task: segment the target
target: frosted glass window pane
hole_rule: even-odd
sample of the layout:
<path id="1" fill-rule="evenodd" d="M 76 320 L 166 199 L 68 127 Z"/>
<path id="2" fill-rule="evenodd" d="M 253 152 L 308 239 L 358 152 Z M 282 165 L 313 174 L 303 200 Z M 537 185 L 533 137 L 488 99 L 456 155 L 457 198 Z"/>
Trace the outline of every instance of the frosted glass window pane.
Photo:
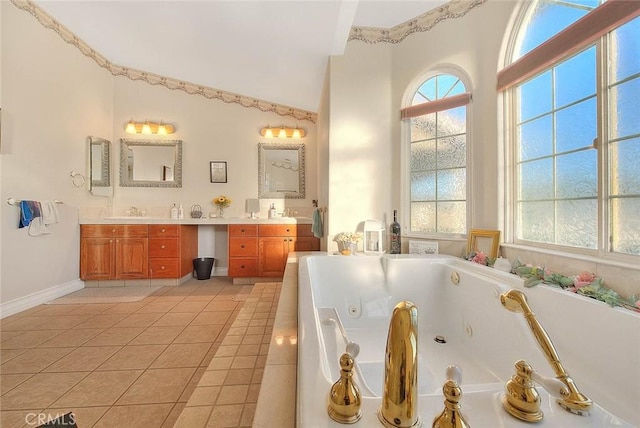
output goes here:
<path id="1" fill-rule="evenodd" d="M 619 195 L 629 195 L 631 194 L 640 195 L 640 168 L 638 164 L 640 160 L 640 138 L 636 138 L 610 144 L 610 194 L 614 196 Z"/>
<path id="2" fill-rule="evenodd" d="M 546 115 L 538 119 L 524 124 L 519 127 L 520 133 L 520 160 L 526 160 L 551 155 L 553 152 L 553 140 L 552 115 Z"/>
<path id="3" fill-rule="evenodd" d="M 457 136 L 439 139 L 437 145 L 437 165 L 439 169 L 459 167 L 466 167 L 466 134 Z"/>
<path id="4" fill-rule="evenodd" d="M 596 97 L 590 99 L 561 110 L 556 114 L 556 153 L 559 153 L 580 148 L 589 147 L 593 145 L 593 141 L 597 134 L 597 124 Z"/>
<path id="5" fill-rule="evenodd" d="M 410 197 L 412 202 L 417 201 L 434 201 L 436 198 L 436 175 L 434 171 L 423 172 L 411 173 L 411 193 Z"/>
<path id="6" fill-rule="evenodd" d="M 592 47 L 558 65 L 555 69 L 555 101 L 556 109 L 589 96 L 594 96 L 596 92 L 596 70 L 595 47 Z"/>
<path id="7" fill-rule="evenodd" d="M 436 202 L 411 202 L 411 231 L 419 232 L 436 233 Z"/>
<path id="8" fill-rule="evenodd" d="M 556 162 L 557 186 L 556 193 L 556 198 L 570 198 L 597 197 L 597 154 L 596 150 L 587 150 L 564 155 L 558 156 Z"/>
<path id="9" fill-rule="evenodd" d="M 428 140 L 415 143 L 411 143 L 411 171 L 432 170 L 436 168 L 436 149 L 435 140 Z"/>
<path id="10" fill-rule="evenodd" d="M 437 136 L 441 138 L 441 137 L 453 135 L 462 134 L 466 132 L 466 106 L 456 108 L 438 112 L 437 115 Z"/>
<path id="11" fill-rule="evenodd" d="M 518 204 L 520 220 L 518 230 L 518 238 L 531 241 L 549 243 L 553 242 L 554 232 L 554 203 L 551 201 L 546 201 L 542 202 L 521 202 Z"/>
<path id="12" fill-rule="evenodd" d="M 466 196 L 466 169 L 462 168 L 463 169 L 439 170 L 437 174 L 438 179 L 437 183 L 438 195 L 438 200 L 464 200 Z"/>
<path id="13" fill-rule="evenodd" d="M 563 245 L 593 249 L 597 248 L 597 199 L 585 200 L 558 201 L 557 224 L 557 243 Z"/>
<path id="14" fill-rule="evenodd" d="M 457 233 L 459 234 L 466 233 L 466 202 L 439 202 L 437 205 L 437 228 L 439 233 Z"/>
<path id="15" fill-rule="evenodd" d="M 626 198 L 622 199 L 613 199 L 611 204 L 612 218 L 612 251 L 616 252 L 636 255 L 640 255 L 640 214 L 640 198 Z"/>
<path id="16" fill-rule="evenodd" d="M 520 166 L 520 200 L 552 199 L 554 193 L 553 188 L 553 180 L 552 159 L 543 159 L 525 163 Z"/>
<path id="17" fill-rule="evenodd" d="M 436 113 L 430 114 L 412 118 L 410 119 L 411 123 L 411 140 L 412 142 L 435 138 L 436 120 Z"/>
<path id="18" fill-rule="evenodd" d="M 611 83 L 615 83 L 640 71 L 640 16 L 633 20 L 614 30 L 611 34 L 611 74 L 612 76 Z"/>
<path id="19" fill-rule="evenodd" d="M 566 27 L 579 19 L 600 3 L 600 0 L 577 0 L 564 2 L 560 3 L 555 1 L 543 0 L 539 0 L 536 4 L 532 11 L 526 24 L 526 31 L 521 32 L 517 39 L 515 58 L 519 58 L 553 36 L 558 33 Z M 581 5 L 587 8 L 575 7 L 575 5 Z"/>
<path id="20" fill-rule="evenodd" d="M 640 134 L 640 78 L 636 78 L 611 88 L 611 94 L 612 106 L 610 111 L 611 117 L 612 137 L 616 138 L 628 136 L 636 134 Z"/>
<path id="21" fill-rule="evenodd" d="M 552 92 L 551 72 L 548 71 L 540 75 L 525 83 L 519 87 L 520 113 L 520 122 L 528 120 L 532 118 L 551 111 L 552 109 Z"/>

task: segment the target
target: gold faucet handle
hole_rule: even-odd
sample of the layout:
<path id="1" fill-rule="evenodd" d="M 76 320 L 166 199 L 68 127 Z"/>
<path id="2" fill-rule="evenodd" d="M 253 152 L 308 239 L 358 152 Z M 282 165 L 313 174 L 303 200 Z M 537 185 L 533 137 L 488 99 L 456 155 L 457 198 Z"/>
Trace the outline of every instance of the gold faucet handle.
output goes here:
<path id="1" fill-rule="evenodd" d="M 532 374 L 534 371 L 530 365 L 524 360 L 520 360 L 515 363 L 516 374 L 512 376 L 505 386 L 505 392 L 502 398 L 502 403 L 505 410 L 513 416 L 521 420 L 528 422 L 536 422 L 543 419 L 543 413 L 541 409 L 541 400 L 539 395 L 532 380 Z"/>
<path id="2" fill-rule="evenodd" d="M 354 361 L 352 355 L 347 352 L 341 355 L 340 362 L 341 370 L 340 379 L 333 384 L 329 393 L 327 411 L 330 417 L 337 422 L 345 424 L 351 424 L 356 422 L 362 417 L 361 408 L 361 396 L 359 390 L 352 380 Z"/>
<path id="3" fill-rule="evenodd" d="M 447 380 L 443 386 L 443 394 L 445 398 L 444 403 L 445 407 L 441 414 L 433 420 L 432 428 L 468 428 L 470 427 L 461 412 L 461 407 L 459 403 L 462 395 L 462 390 L 459 385 L 461 381 L 462 374 L 461 369 L 454 365 L 449 365 L 446 371 Z"/>

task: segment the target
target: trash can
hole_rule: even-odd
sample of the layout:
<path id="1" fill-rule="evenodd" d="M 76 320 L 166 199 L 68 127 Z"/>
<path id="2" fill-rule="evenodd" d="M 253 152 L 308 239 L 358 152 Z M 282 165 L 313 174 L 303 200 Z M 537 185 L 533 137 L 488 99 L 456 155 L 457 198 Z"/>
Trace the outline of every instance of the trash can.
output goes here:
<path id="1" fill-rule="evenodd" d="M 210 279 L 212 270 L 214 264 L 215 258 L 205 257 L 203 258 L 197 258 L 193 260 L 194 276 L 199 280 L 205 280 Z"/>

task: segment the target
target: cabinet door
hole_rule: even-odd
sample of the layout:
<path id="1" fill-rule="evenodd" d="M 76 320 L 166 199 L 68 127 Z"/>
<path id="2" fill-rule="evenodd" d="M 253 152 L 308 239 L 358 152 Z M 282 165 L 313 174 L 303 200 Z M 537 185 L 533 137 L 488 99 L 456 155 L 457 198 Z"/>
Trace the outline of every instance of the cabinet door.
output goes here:
<path id="1" fill-rule="evenodd" d="M 115 279 L 141 279 L 148 278 L 148 238 L 117 238 L 115 245 L 116 260 L 115 267 Z"/>
<path id="2" fill-rule="evenodd" d="M 289 251 L 320 251 L 320 242 L 318 238 L 308 237 L 298 237 L 292 241 L 289 247 Z"/>
<path id="3" fill-rule="evenodd" d="M 80 265 L 80 278 L 84 280 L 108 280 L 114 278 L 114 262 L 113 239 L 109 238 L 83 238 L 81 241 L 81 248 L 80 252 L 81 256 Z"/>
<path id="4" fill-rule="evenodd" d="M 280 277 L 283 275 L 285 267 L 291 238 L 283 237 L 264 237 L 259 239 L 259 276 L 268 277 Z"/>

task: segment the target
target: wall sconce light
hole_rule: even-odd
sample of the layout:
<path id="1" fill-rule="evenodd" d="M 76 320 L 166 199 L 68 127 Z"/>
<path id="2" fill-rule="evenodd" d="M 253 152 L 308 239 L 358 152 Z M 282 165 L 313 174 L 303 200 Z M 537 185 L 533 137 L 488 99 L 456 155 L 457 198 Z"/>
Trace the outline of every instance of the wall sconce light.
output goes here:
<path id="1" fill-rule="evenodd" d="M 167 124 L 161 121 L 158 123 L 148 121 L 142 122 L 135 122 L 131 120 L 125 125 L 125 132 L 131 134 L 139 134 L 152 135 L 150 134 L 166 135 L 171 134 L 175 132 L 175 128 L 173 125 Z"/>
<path id="2" fill-rule="evenodd" d="M 299 139 L 305 137 L 306 133 L 304 129 L 296 127 L 294 128 L 290 128 L 282 126 L 278 127 L 272 127 L 268 126 L 260 130 L 260 135 L 266 138 L 275 138 L 273 137 L 282 138 L 288 138 Z"/>

